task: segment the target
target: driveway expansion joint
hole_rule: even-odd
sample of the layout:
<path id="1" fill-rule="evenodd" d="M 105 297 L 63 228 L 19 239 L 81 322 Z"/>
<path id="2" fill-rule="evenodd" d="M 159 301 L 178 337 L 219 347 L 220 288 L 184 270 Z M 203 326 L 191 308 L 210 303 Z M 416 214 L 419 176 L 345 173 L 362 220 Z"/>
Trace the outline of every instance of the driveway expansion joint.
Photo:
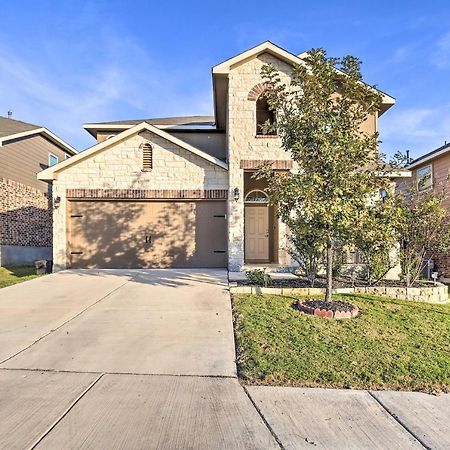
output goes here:
<path id="1" fill-rule="evenodd" d="M 103 376 L 105 374 L 101 373 L 96 379 L 87 386 L 79 396 L 75 398 L 75 399 L 61 415 L 61 416 L 56 419 L 53 423 L 29 448 L 29 450 L 35 449 L 45 438 L 63 419 L 75 406 L 94 386 Z"/>
<path id="2" fill-rule="evenodd" d="M 428 450 L 432 450 L 432 448 L 425 443 L 418 435 L 408 428 L 408 426 L 394 413 L 371 391 L 367 391 L 371 398 L 373 398 L 380 406 L 384 410 L 409 434 L 423 447 Z"/>

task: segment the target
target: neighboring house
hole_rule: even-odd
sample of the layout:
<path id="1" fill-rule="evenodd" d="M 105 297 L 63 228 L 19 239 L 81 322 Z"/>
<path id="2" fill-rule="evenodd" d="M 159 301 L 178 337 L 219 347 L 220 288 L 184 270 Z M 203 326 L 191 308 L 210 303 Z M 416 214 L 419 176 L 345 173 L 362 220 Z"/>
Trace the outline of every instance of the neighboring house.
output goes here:
<path id="1" fill-rule="evenodd" d="M 448 193 L 450 186 L 449 175 L 450 177 L 450 143 L 445 143 L 444 145 L 432 151 L 421 156 L 410 163 L 406 168 L 411 171 L 412 175 L 411 182 L 415 183 L 416 188 L 420 192 L 425 192 L 437 188 L 446 188 Z M 441 253 L 433 256 L 437 271 L 441 273 L 444 279 L 450 279 L 450 253 Z M 445 199 L 443 205 L 450 210 L 450 197 Z"/>
<path id="2" fill-rule="evenodd" d="M 290 154 L 282 149 L 279 136 L 264 134 L 260 125 L 274 117 L 262 93 L 266 87 L 260 74 L 263 64 L 272 63 L 280 71 L 284 80 L 288 83 L 293 64 L 306 64 L 305 60 L 269 42 L 265 42 L 212 68 L 214 107 L 214 117 L 179 117 L 85 124 L 85 128 L 97 139 L 97 144 L 76 156 L 40 173 L 37 178 L 54 183 L 54 203 L 60 205 L 54 212 L 54 264 L 56 270 L 68 267 L 227 267 L 233 271 L 241 270 L 245 265 L 254 264 L 287 269 L 294 265 L 286 250 L 286 227 L 277 217 L 276 206 L 268 206 L 265 182 L 252 179 L 252 174 L 263 164 L 269 163 L 275 171 L 288 171 L 294 168 Z M 377 130 L 378 116 L 367 117 L 363 128 L 369 133 Z M 396 102 L 392 97 L 383 94 L 382 114 Z"/>
<path id="3" fill-rule="evenodd" d="M 50 184 L 36 179 L 37 173 L 48 167 L 75 155 L 77 151 L 45 128 L 35 125 L 0 116 L 0 266 L 10 265 L 29 264 L 38 259 L 52 259 L 52 202 Z"/>

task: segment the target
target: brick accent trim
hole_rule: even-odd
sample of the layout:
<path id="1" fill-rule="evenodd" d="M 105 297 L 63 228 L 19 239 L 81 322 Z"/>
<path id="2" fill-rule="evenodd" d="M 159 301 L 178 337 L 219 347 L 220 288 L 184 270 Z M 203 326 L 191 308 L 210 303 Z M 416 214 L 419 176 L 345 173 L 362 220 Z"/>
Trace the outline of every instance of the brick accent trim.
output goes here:
<path id="1" fill-rule="evenodd" d="M 66 196 L 71 199 L 157 199 L 197 199 L 201 200 L 206 199 L 228 199 L 228 190 L 223 189 L 209 190 L 174 190 L 162 189 L 158 190 L 142 189 L 67 189 Z"/>
<path id="2" fill-rule="evenodd" d="M 247 99 L 251 101 L 256 101 L 261 94 L 267 89 L 268 85 L 267 83 L 259 83 L 252 88 L 248 95 Z"/>
<path id="3" fill-rule="evenodd" d="M 262 167 L 262 166 L 270 164 L 271 168 L 274 170 L 289 170 L 293 168 L 293 160 L 240 160 L 240 168 L 248 170 L 256 170 Z"/>

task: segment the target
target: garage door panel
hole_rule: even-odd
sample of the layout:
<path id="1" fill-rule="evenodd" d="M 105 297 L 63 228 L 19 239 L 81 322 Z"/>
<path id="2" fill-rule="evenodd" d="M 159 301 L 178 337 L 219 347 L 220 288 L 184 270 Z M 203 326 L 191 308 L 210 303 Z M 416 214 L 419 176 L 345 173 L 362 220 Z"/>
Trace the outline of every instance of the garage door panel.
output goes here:
<path id="1" fill-rule="evenodd" d="M 71 201 L 70 206 L 70 217 L 68 237 L 71 263 L 71 267 L 100 268 L 179 267 L 226 267 L 226 233 L 225 202 L 217 201 L 177 202 L 134 202 L 112 201 Z"/>

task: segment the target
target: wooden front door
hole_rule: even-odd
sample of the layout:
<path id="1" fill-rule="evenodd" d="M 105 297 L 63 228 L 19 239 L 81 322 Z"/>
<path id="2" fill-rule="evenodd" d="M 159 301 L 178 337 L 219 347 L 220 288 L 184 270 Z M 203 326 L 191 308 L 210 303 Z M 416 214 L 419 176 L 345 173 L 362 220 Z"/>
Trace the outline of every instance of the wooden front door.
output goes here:
<path id="1" fill-rule="evenodd" d="M 269 261 L 269 209 L 267 205 L 245 205 L 245 257 L 246 261 Z"/>

